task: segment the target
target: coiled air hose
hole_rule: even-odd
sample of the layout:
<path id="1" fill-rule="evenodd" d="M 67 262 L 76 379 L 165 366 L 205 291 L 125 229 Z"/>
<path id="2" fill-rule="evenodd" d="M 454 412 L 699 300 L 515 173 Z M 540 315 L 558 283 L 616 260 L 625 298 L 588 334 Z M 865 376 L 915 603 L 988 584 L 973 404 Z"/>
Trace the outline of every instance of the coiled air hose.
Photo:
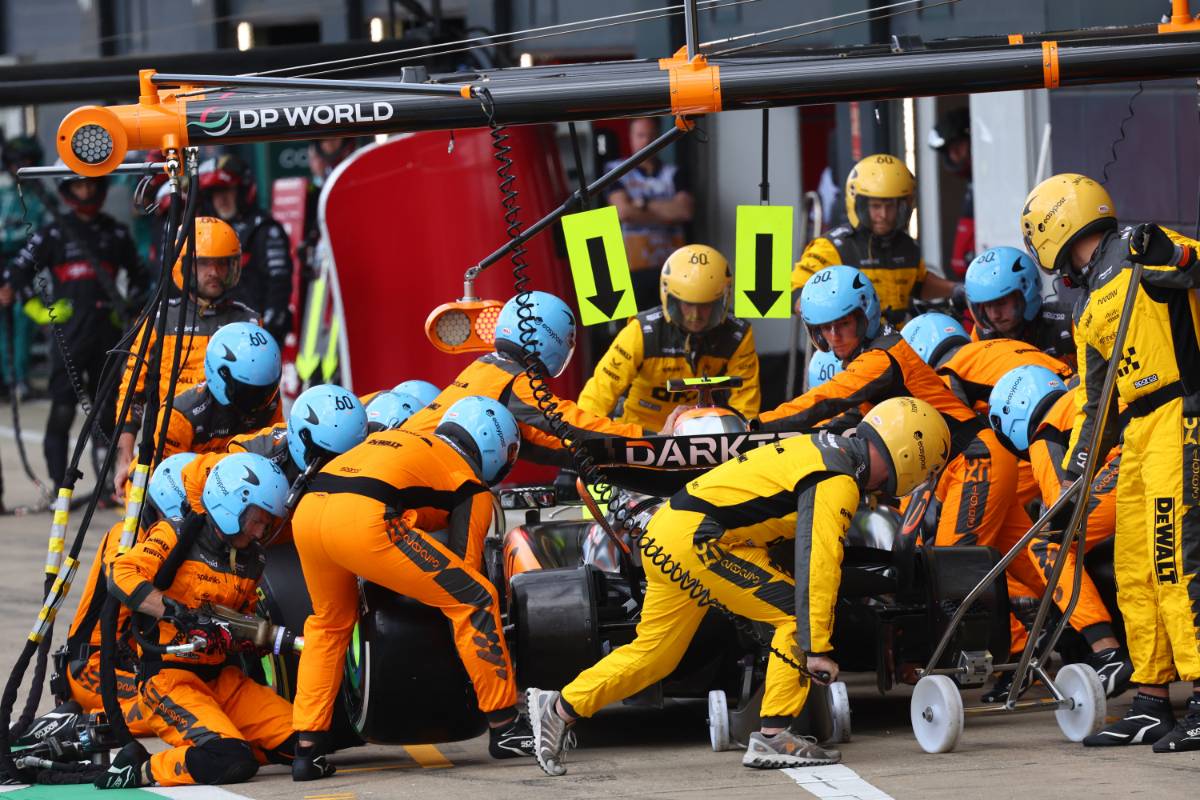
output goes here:
<path id="1" fill-rule="evenodd" d="M 509 250 L 516 296 L 523 366 L 537 404 L 551 431 L 571 457 L 576 470 L 585 483 L 591 486 L 603 486 L 600 499 L 611 506 L 614 495 L 595 461 L 571 435 L 549 387 L 534 339 L 535 325 L 523 245 L 517 243 Z M 630 529 L 630 536 L 645 558 L 682 589 L 701 608 L 712 607 L 727 617 L 737 629 L 797 671 L 805 680 L 815 676 L 791 656 L 782 652 L 761 636 L 750 621 L 734 613 L 712 595 L 702 582 L 670 557 L 654 539 L 638 529 Z M 522 232 L 515 171 L 506 125 L 497 122 L 494 98 L 486 87 L 478 93 L 487 120 L 495 160 L 506 232 L 511 242 L 517 240 Z"/>

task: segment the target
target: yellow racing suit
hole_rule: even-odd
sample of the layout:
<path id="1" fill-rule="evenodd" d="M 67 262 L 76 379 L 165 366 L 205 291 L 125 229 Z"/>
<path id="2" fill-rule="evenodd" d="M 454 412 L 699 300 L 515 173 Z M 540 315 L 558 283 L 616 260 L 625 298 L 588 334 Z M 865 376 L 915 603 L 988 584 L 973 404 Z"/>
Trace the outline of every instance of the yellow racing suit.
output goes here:
<path id="1" fill-rule="evenodd" d="M 870 463 L 866 442 L 823 433 L 793 437 L 763 446 L 711 470 L 682 488 L 654 515 L 643 537 L 647 555 L 659 548 L 686 575 L 685 584 L 694 579 L 715 599 L 734 613 L 774 627 L 761 712 L 764 727 L 787 725 L 804 707 L 809 687 L 777 653 L 793 658 L 797 648 L 809 654 L 829 653 L 845 537 L 859 502 Z M 668 676 L 680 661 L 706 613 L 679 582 L 646 560 L 647 584 L 643 608 L 634 639 L 579 675 L 561 691 L 564 705 L 578 716 L 590 716 L 605 705 L 629 696 Z M 796 543 L 796 580 L 771 563 L 767 549 L 793 537 Z"/>
<path id="2" fill-rule="evenodd" d="M 800 290 L 811 275 L 828 266 L 842 264 L 857 267 L 870 279 L 879 296 L 884 316 L 895 325 L 907 316 L 913 296 L 919 296 L 926 273 L 926 267 L 916 241 L 902 231 L 883 238 L 842 224 L 813 240 L 805 249 L 792 271 L 792 292 Z"/>
<path id="3" fill-rule="evenodd" d="M 1200 680 L 1200 491 L 1200 348 L 1196 335 L 1200 309 L 1195 290 L 1200 284 L 1195 241 L 1167 232 L 1186 251 L 1184 266 L 1146 266 L 1140 286 L 1130 287 L 1129 232 L 1107 234 L 1099 246 L 1087 274 L 1088 294 L 1077 310 L 1075 331 L 1080 373 L 1075 419 L 1064 465 L 1069 479 L 1081 475 L 1100 409 L 1101 389 L 1109 362 L 1117 358 L 1116 388 L 1101 448 L 1107 454 L 1118 434 L 1116 399 L 1128 404 L 1116 498 L 1116 537 L 1114 555 L 1119 605 L 1126 622 L 1129 651 L 1135 667 L 1133 683 L 1159 685 L 1178 679 Z M 1124 302 L 1130 290 L 1136 293 L 1123 351 L 1112 352 Z"/>
<path id="4" fill-rule="evenodd" d="M 760 406 L 759 369 L 752 328 L 745 320 L 730 317 L 712 330 L 701 334 L 690 334 L 666 320 L 661 306 L 640 313 L 620 332 L 596 367 L 578 399 L 579 408 L 599 416 L 611 415 L 623 394 L 625 399 L 618 419 L 654 431 L 660 430 L 676 405 L 697 403 L 697 391 L 671 392 L 666 389 L 667 380 L 699 377 L 736 376 L 743 378 L 743 385 L 731 393 L 729 405 L 748 418 L 756 417 Z"/>

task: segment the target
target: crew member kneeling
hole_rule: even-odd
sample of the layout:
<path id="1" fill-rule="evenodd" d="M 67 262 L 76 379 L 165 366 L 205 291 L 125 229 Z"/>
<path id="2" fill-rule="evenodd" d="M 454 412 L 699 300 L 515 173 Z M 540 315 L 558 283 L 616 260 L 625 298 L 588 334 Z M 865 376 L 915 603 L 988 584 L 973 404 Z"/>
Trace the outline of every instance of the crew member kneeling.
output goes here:
<path id="1" fill-rule="evenodd" d="M 936 475 L 950 455 L 950 432 L 943 418 L 930 404 L 907 396 L 884 400 L 868 412 L 853 439 L 825 433 L 792 437 L 757 449 L 717 467 L 686 486 L 654 515 L 644 535 L 647 545 L 662 548 L 664 570 L 648 563 L 646 592 L 635 639 L 583 672 L 560 692 L 528 689 L 528 704 L 538 762 L 547 775 L 564 775 L 563 753 L 571 724 L 668 676 L 678 664 L 707 612 L 666 571 L 696 578 L 709 596 L 737 615 L 775 627 L 762 704 L 762 730 L 752 734 L 743 765 L 762 769 L 836 763 L 841 755 L 787 729 L 806 704 L 808 685 L 778 654 L 804 654 L 807 671 L 837 677 L 838 667 L 831 657 L 834 610 L 840 584 L 844 539 L 864 491 L 902 497 Z M 796 542 L 795 581 L 771 563 L 767 547 L 793 537 Z"/>
<path id="2" fill-rule="evenodd" d="M 229 632 L 194 611 L 204 602 L 253 614 L 264 560 L 262 547 L 284 517 L 288 486 L 278 466 L 255 454 L 236 454 L 221 461 L 208 476 L 202 496 L 203 512 L 180 520 L 164 519 L 151 527 L 143 541 L 113 563 L 108 588 L 135 613 L 135 625 L 153 617 L 148 639 L 160 646 L 180 644 L 199 635 L 209 643 L 204 651 L 175 655 L 144 648 L 141 662 L 139 706 L 151 729 L 172 748 L 151 755 L 135 740 L 120 750 L 107 773 L 95 782 L 99 788 L 126 788 L 146 785 L 227 784 L 252 779 L 261 762 L 290 763 L 292 750 L 291 703 L 246 675 L 237 660 L 228 658 Z"/>

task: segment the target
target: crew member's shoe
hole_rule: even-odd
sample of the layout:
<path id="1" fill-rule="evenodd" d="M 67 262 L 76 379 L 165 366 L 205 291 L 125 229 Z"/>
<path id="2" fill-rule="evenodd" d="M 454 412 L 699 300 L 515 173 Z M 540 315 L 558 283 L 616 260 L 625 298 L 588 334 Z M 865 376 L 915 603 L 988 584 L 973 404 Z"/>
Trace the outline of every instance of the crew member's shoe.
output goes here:
<path id="1" fill-rule="evenodd" d="M 742 759 L 743 766 L 761 769 L 771 769 L 828 765 L 840 762 L 842 753 L 835 749 L 821 747 L 814 737 L 795 734 L 787 729 L 769 737 L 757 731 L 750 735 L 748 748 Z"/>
<path id="2" fill-rule="evenodd" d="M 1086 659 L 1086 663 L 1096 671 L 1100 678 L 1105 690 L 1106 697 L 1111 698 L 1123 693 L 1127 690 L 1134 670 L 1133 665 L 1127 654 L 1119 648 L 1110 648 L 1090 654 Z"/>
<path id="3" fill-rule="evenodd" d="M 100 789 L 115 789 L 134 788 L 154 784 L 153 780 L 149 773 L 149 754 L 139 742 L 133 741 L 121 748 L 113 759 L 107 771 L 94 780 L 94 785 Z"/>
<path id="4" fill-rule="evenodd" d="M 1168 699 L 1149 696 L 1139 692 L 1135 696 L 1129 709 L 1122 719 L 1083 739 L 1084 746 L 1093 747 L 1130 745 L 1154 743 L 1168 734 L 1175 725 L 1175 719 Z"/>
<path id="5" fill-rule="evenodd" d="M 534 739 L 534 753 L 541 768 L 548 776 L 563 776 L 567 771 L 564 762 L 564 752 L 571 745 L 570 728 L 572 724 L 563 719 L 555 709 L 560 696 L 559 692 L 531 688 L 526 691 L 528 712 Z"/>
<path id="6" fill-rule="evenodd" d="M 505 759 L 534 756 L 534 734 L 528 717 L 524 714 L 518 714 L 511 722 L 504 726 L 489 729 L 489 754 L 496 759 Z"/>
<path id="7" fill-rule="evenodd" d="M 1170 732 L 1153 743 L 1153 751 L 1157 753 L 1176 752 L 1186 752 L 1200 750 L 1200 696 L 1194 695 L 1188 702 L 1186 714 Z"/>
<path id="8" fill-rule="evenodd" d="M 990 704 L 995 703 L 1002 703 L 1007 701 L 1016 670 L 1010 670 L 998 674 L 994 684 L 980 696 L 981 702 Z M 1033 670 L 1027 670 L 1019 696 L 1023 696 L 1030 688 L 1034 680 Z M 1010 659 L 1013 664 L 1020 660 L 1021 653 L 1011 654 Z"/>
<path id="9" fill-rule="evenodd" d="M 294 782 L 310 781 L 326 778 L 335 774 L 337 768 L 326 760 L 325 734 L 321 732 L 315 735 L 311 732 L 307 732 L 301 735 L 314 740 L 309 744 L 303 744 L 298 736 L 296 742 L 295 753 L 292 763 L 292 776 Z"/>

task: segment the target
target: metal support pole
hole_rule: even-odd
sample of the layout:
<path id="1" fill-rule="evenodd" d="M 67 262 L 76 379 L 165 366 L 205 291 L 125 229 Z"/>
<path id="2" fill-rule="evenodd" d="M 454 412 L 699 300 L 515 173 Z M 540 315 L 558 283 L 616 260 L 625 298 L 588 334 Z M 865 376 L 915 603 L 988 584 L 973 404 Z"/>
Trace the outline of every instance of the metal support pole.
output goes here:
<path id="1" fill-rule="evenodd" d="M 769 161 L 769 109 L 765 107 L 762 111 L 761 178 L 759 186 L 760 192 L 760 205 L 769 205 L 769 195 L 770 189 L 768 169 Z"/>
<path id="2" fill-rule="evenodd" d="M 603 191 L 641 163 L 687 134 L 687 130 L 674 125 L 670 130 L 665 133 L 586 187 L 573 193 L 558 207 L 525 229 L 521 235 L 514 238 L 467 270 L 464 276 L 464 282 L 473 282 L 483 270 L 505 257 L 512 249 L 525 243 L 578 206 L 586 195 L 594 195 Z"/>
<path id="3" fill-rule="evenodd" d="M 155 73 L 150 80 L 157 86 L 171 86 L 184 85 L 241 88 L 259 88 L 304 90 L 361 91 L 454 97 L 463 98 L 461 85 L 443 84 L 309 78 L 300 78 L 265 76 L 236 76 L 166 73 Z"/>
<path id="4" fill-rule="evenodd" d="M 699 41 L 698 22 L 696 0 L 684 0 L 684 22 L 687 57 L 690 60 L 698 54 Z"/>
<path id="5" fill-rule="evenodd" d="M 588 210 L 590 206 L 590 193 L 588 192 L 577 128 L 575 122 L 569 122 L 568 127 L 574 165 L 581 195 L 580 205 L 583 210 Z"/>

